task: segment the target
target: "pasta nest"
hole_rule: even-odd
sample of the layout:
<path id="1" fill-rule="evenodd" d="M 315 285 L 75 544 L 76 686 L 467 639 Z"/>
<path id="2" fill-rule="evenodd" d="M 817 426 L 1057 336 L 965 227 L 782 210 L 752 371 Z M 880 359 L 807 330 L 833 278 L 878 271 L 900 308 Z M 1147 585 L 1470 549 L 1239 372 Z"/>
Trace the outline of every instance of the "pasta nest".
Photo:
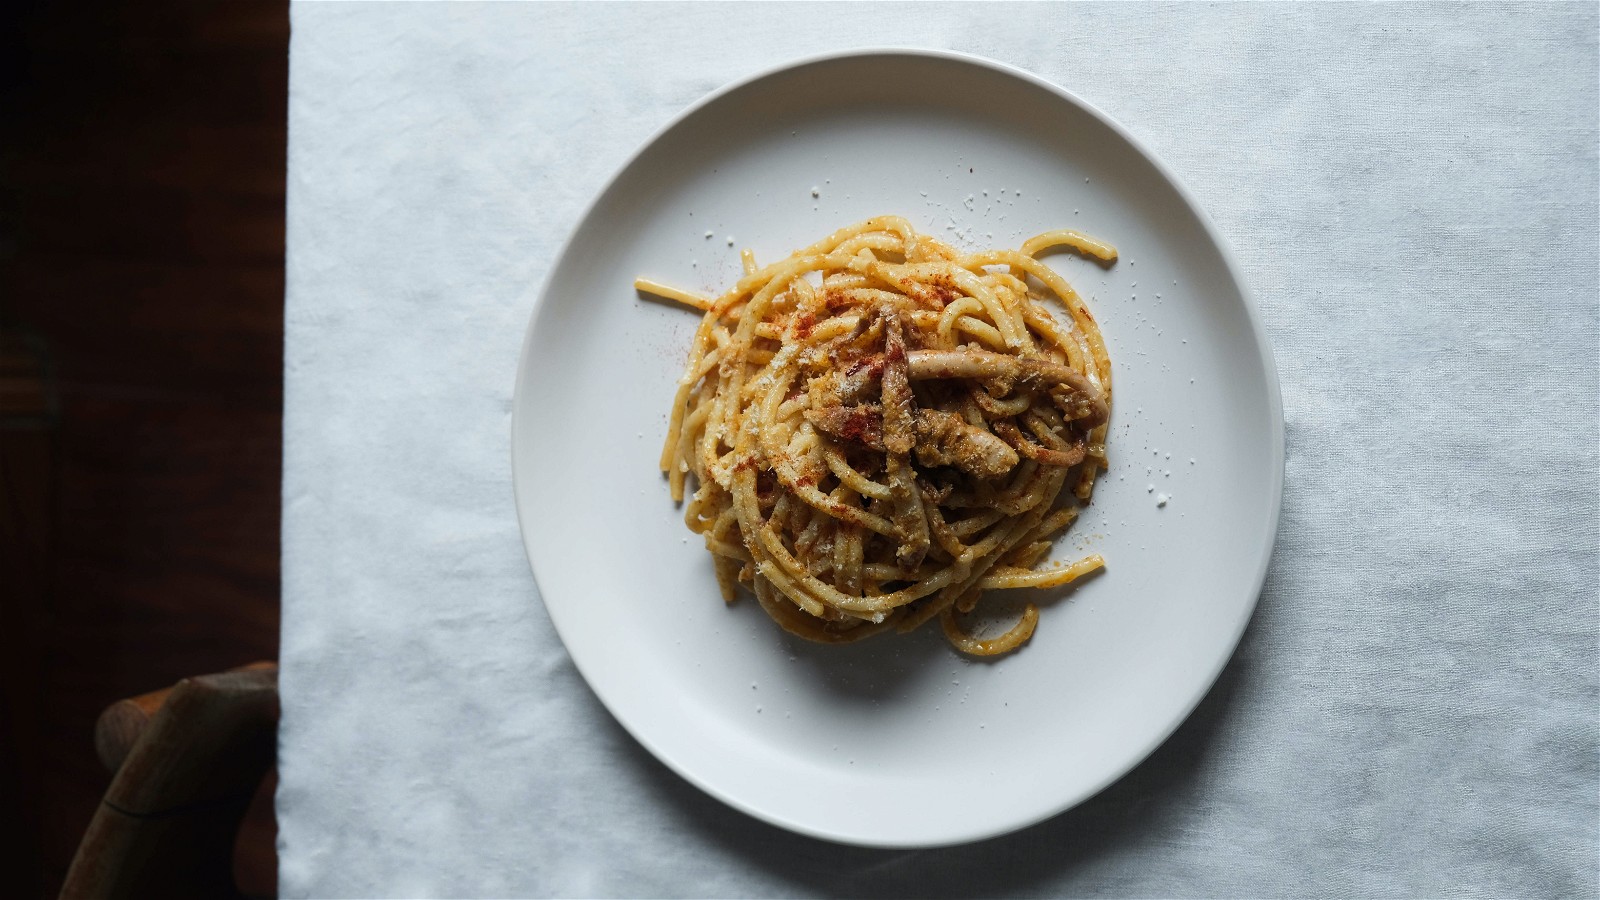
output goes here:
<path id="1" fill-rule="evenodd" d="M 1096 321 L 1072 287 L 1037 255 L 1061 246 L 1110 262 L 1116 250 L 1074 231 L 1048 231 L 1018 249 L 965 253 L 917 231 L 905 219 L 885 215 L 842 229 L 780 261 L 759 267 L 746 249 L 743 278 L 719 298 L 705 297 L 640 279 L 638 288 L 704 310 L 676 393 L 661 463 L 675 501 L 684 501 L 686 525 L 705 539 L 725 601 L 733 602 L 744 585 L 783 629 L 810 640 L 837 643 L 916 628 L 937 616 L 948 639 L 963 652 L 986 656 L 1014 649 L 1031 638 L 1040 616 L 1031 601 L 1011 630 L 991 639 L 976 638 L 961 623 L 989 590 L 1061 586 L 1105 564 L 1097 554 L 1067 564 L 1037 566 L 1089 498 L 1106 461 L 1105 441 L 1111 406 L 1111 365 Z M 1066 318 L 1052 316 L 1047 299 L 1064 306 Z"/>

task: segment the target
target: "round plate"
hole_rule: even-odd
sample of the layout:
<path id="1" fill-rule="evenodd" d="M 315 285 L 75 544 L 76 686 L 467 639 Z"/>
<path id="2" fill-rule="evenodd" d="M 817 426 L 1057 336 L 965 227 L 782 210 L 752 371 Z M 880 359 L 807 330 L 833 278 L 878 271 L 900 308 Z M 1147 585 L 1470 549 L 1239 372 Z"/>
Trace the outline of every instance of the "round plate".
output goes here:
<path id="1" fill-rule="evenodd" d="M 847 53 L 798 62 L 723 89 L 685 112 L 643 147 L 600 194 L 564 248 L 535 306 L 517 377 L 513 427 L 514 490 L 524 540 L 546 608 L 579 670 L 615 718 L 667 765 L 723 802 L 809 836 L 880 847 L 932 846 L 981 839 L 1041 821 L 1093 795 L 1148 755 L 1194 708 L 1233 651 L 1257 601 L 1275 532 L 1282 476 L 1282 420 L 1276 376 L 1260 320 L 1218 235 L 1177 180 L 1122 128 L 1070 93 L 1001 63 L 951 53 L 897 50 Z M 725 607 L 701 540 L 688 532 L 656 466 L 671 400 L 699 314 L 640 297 L 630 285 L 637 276 L 716 294 L 739 276 L 739 247 L 771 262 L 845 224 L 890 213 L 960 247 L 1013 247 L 1039 231 L 1070 226 L 1116 244 L 1122 258 L 1107 268 L 1069 254 L 1050 256 L 1099 316 L 1115 369 L 1111 465 L 1084 516 L 1057 543 L 1054 560 L 1101 552 L 1107 569 L 1071 588 L 1042 594 L 1038 633 L 1021 651 L 985 662 L 950 650 L 936 627 L 841 647 L 812 645 L 781 632 L 750 597 Z"/>

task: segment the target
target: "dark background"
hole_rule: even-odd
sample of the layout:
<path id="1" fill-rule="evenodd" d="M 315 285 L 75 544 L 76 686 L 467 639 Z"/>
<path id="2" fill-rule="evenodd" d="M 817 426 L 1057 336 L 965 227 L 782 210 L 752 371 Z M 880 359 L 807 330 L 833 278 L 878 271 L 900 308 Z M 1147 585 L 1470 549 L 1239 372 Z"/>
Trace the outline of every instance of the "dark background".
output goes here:
<path id="1" fill-rule="evenodd" d="M 93 722 L 108 703 L 194 676 L 276 656 L 278 643 L 284 207 L 288 33 L 288 2 L 10 3 L 0 15 L 0 426 L 0 816 L 7 835 L 0 894 L 53 897 L 109 778 L 93 752 Z M 269 781 L 241 838 L 237 873 L 250 893 L 272 893 L 275 875 Z"/>

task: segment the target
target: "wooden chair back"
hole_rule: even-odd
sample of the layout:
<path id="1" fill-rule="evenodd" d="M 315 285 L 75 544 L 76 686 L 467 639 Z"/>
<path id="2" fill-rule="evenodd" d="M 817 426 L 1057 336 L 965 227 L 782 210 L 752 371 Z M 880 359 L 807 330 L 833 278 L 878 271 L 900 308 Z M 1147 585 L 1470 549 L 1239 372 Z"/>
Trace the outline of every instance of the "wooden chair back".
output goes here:
<path id="1" fill-rule="evenodd" d="M 236 832 L 258 786 L 274 761 L 279 710 L 276 663 L 257 663 L 238 670 L 186 679 L 168 689 L 113 703 L 100 717 L 95 734 L 96 750 L 115 776 L 80 845 L 61 892 L 62 898 L 183 897 L 234 897 L 233 851 Z"/>

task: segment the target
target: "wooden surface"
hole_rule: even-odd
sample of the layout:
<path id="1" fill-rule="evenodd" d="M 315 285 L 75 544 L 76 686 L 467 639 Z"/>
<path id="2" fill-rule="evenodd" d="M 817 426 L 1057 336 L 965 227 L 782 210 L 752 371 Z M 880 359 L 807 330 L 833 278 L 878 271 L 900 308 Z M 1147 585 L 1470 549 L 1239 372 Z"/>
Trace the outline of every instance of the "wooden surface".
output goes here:
<path id="1" fill-rule="evenodd" d="M 6 896 L 52 896 L 110 779 L 97 759 L 93 724 L 105 705 L 202 673 L 219 671 L 277 654 L 284 186 L 288 20 L 286 2 L 7 4 L 0 16 L 0 324 L 6 340 L 39 345 L 46 361 L 35 370 L 55 412 L 0 431 L 0 511 L 4 517 L 0 598 L 1 814 L 6 828 Z M 274 874 L 270 805 L 258 804 L 241 845 L 241 880 L 255 892 L 271 893 Z"/>
<path id="2" fill-rule="evenodd" d="M 97 746 L 114 747 L 124 738 L 131 740 L 73 860 L 60 895 L 65 900 L 100 898 L 225 898 L 237 896 L 231 861 L 235 833 L 266 771 L 273 764 L 279 711 L 276 664 L 261 663 L 227 672 L 184 679 L 168 690 L 143 696 L 126 708 L 121 702 L 110 709 L 126 713 L 103 716 L 96 730 Z"/>

